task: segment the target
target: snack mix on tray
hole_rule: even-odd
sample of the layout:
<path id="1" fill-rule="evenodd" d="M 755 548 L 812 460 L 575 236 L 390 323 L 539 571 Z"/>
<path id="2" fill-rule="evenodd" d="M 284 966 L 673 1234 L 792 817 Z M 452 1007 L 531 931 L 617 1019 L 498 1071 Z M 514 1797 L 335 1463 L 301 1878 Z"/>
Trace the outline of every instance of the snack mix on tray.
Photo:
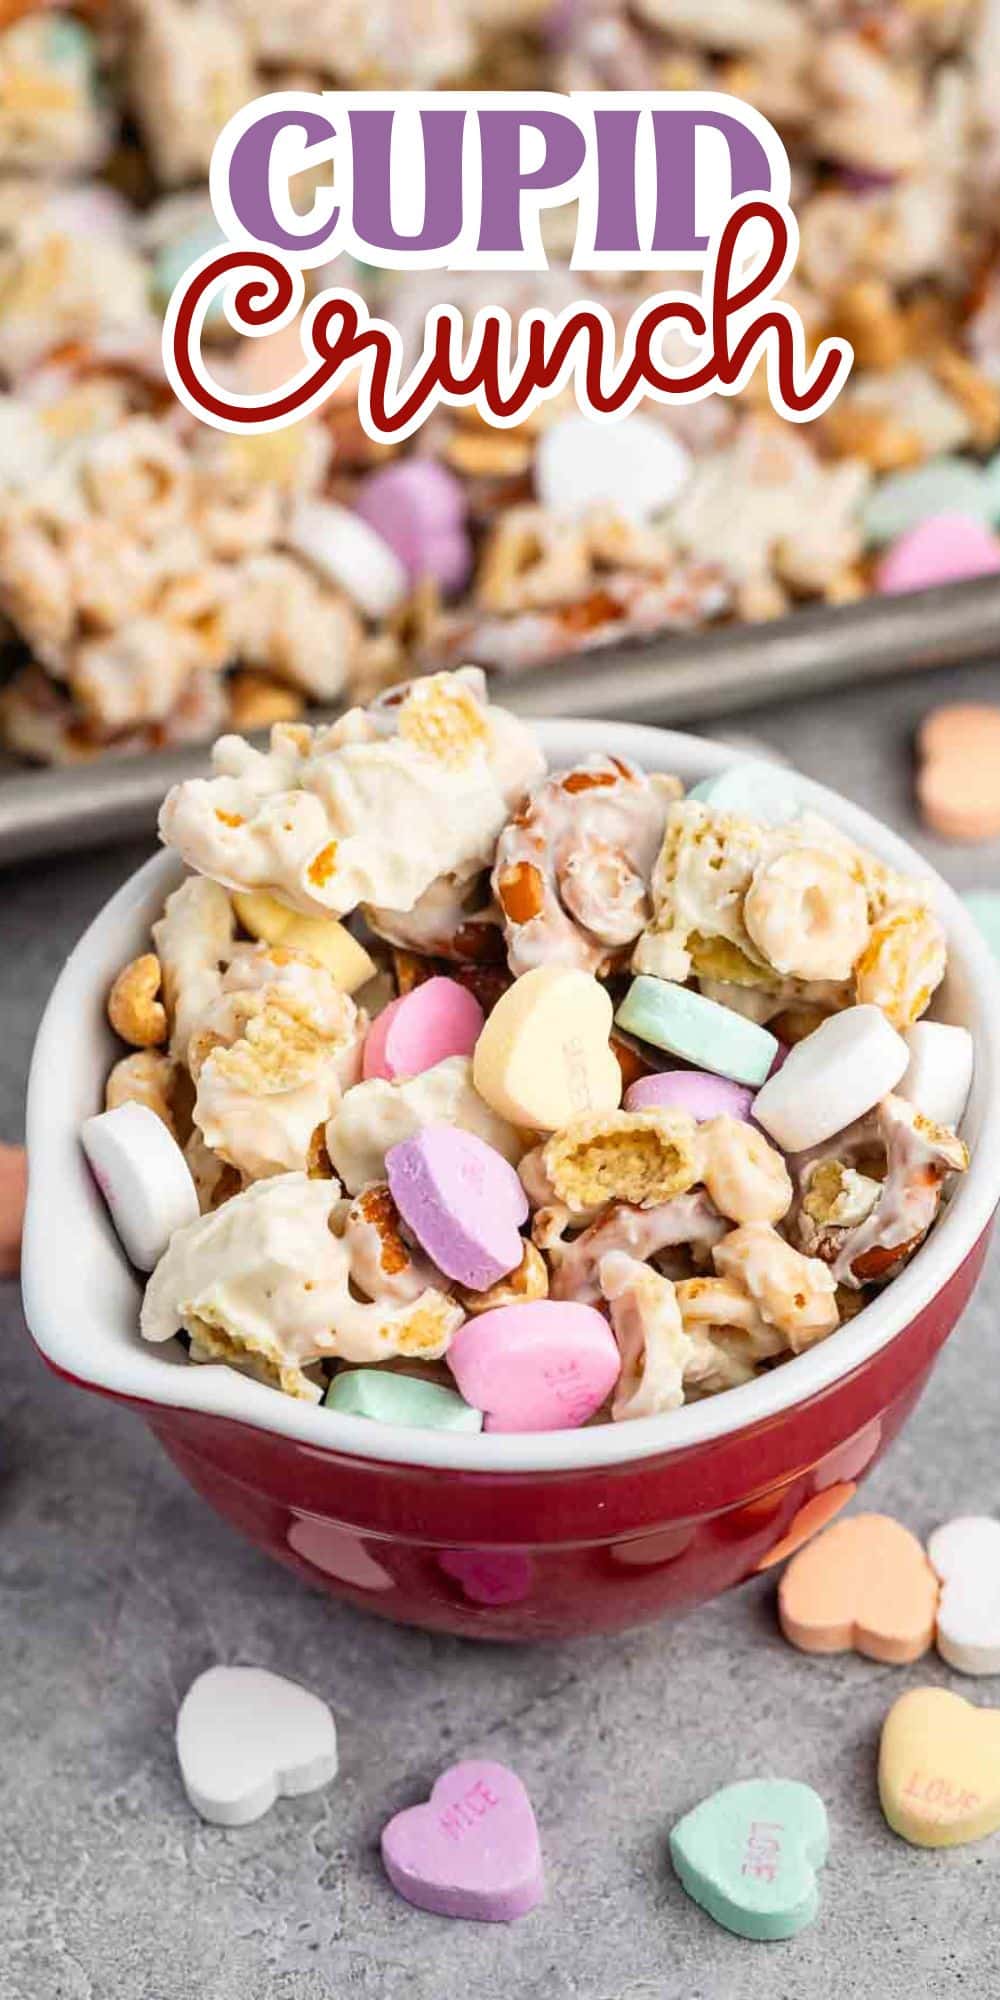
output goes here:
<path id="1" fill-rule="evenodd" d="M 189 869 L 107 998 L 110 1024 L 126 1046 L 83 1140 L 125 1241 L 153 1241 L 140 1330 L 156 1343 L 184 1333 L 191 1363 L 225 1362 L 294 1397 L 318 1402 L 345 1366 L 400 1368 L 465 1394 L 508 1352 L 517 1410 L 545 1410 L 536 1428 L 651 1416 L 743 1383 L 834 1334 L 919 1248 L 968 1152 L 956 1132 L 969 1086 L 971 1041 L 964 1029 L 921 1021 L 946 971 L 945 937 L 924 885 L 897 874 L 796 796 L 796 778 L 737 765 L 694 788 L 601 752 L 549 773 L 528 726 L 488 701 L 482 670 L 472 666 L 406 683 L 326 727 L 276 723 L 267 753 L 229 735 L 216 744 L 212 777 L 177 784 L 161 808 L 161 835 Z"/>
<path id="2" fill-rule="evenodd" d="M 15 4 L 0 35 L 0 606 L 12 672 L 0 696 L 0 739 L 25 757 L 59 763 L 293 721 L 312 704 L 365 699 L 408 674 L 471 660 L 502 673 L 663 626 L 775 617 L 796 601 L 848 602 L 914 567 L 880 566 L 880 552 L 923 518 L 956 512 L 976 522 L 987 566 L 1000 562 L 1000 283 L 996 223 L 1000 190 L 1000 30 L 988 0 L 570 0 L 517 0 L 501 9 L 473 0 L 303 6 L 296 0 L 85 0 L 75 9 Z M 742 95 L 775 122 L 790 150 L 802 247 L 793 293 L 810 331 L 846 334 L 857 359 L 847 390 L 818 423 L 794 430 L 772 415 L 759 376 L 739 400 L 636 412 L 621 429 L 586 434 L 570 403 L 548 403 L 516 430 L 495 431 L 470 412 L 440 413 L 398 452 L 364 435 L 349 394 L 289 431 L 243 440 L 203 430 L 170 397 L 159 361 L 159 315 L 179 274 L 217 235 L 204 187 L 213 140 L 228 114 L 256 94 L 278 87 L 712 89 Z M 431 302 L 564 305 L 582 286 L 562 261 L 554 217 L 548 273 L 433 276 L 330 267 L 317 280 L 349 279 L 413 341 Z M 219 315 L 209 323 L 215 371 L 248 392 L 289 377 L 299 349 L 287 335 L 236 345 Z M 622 324 L 659 276 L 603 273 L 586 281 Z"/>

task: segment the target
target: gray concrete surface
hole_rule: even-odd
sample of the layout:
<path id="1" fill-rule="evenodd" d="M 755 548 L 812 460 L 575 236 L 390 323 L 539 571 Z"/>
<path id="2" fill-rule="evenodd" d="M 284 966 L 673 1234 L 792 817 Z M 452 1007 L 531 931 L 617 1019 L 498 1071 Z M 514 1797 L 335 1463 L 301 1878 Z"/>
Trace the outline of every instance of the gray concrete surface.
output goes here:
<path id="1" fill-rule="evenodd" d="M 673 1626 L 553 1648 L 489 1649 L 388 1627 L 314 1594 L 242 1543 L 185 1486 L 138 1422 L 49 1378 L 27 1344 L 15 1286 L 0 1288 L 0 1996 L 5 2000 L 495 2000 L 856 2000 L 995 1994 L 1000 1989 L 999 1838 L 962 1852 L 918 1853 L 888 1833 L 875 1802 L 874 1752 L 883 1712 L 902 1689 L 930 1679 L 1000 1704 L 1000 1684 L 964 1684 L 933 1659 L 901 1672 L 851 1658 L 811 1661 L 788 1649 L 775 1631 L 773 1581 L 763 1580 Z M 512 1928 L 448 1924 L 397 1902 L 380 1873 L 376 1839 L 386 1816 L 423 1796 L 442 1765 L 474 1749 L 510 1761 L 527 1781 L 540 1821 L 549 1882 L 546 1906 Z M 342 1777 L 324 1794 L 279 1806 L 258 1825 L 235 1833 L 202 1826 L 184 1803 L 171 1750 L 175 1707 L 193 1676 L 216 1659 L 255 1662 L 296 1676 L 329 1698 L 341 1727 Z M 728 1778 L 767 1772 L 810 1781 L 827 1801 L 834 1835 L 818 1923 L 793 1943 L 756 1947 L 728 1937 L 686 1900 L 665 1864 L 665 1834 L 673 1818 Z M 922 1533 L 953 1512 L 998 1508 L 1000 1262 L 996 1258 L 917 1415 L 865 1493 Z M 798 761 L 912 833 L 909 746 L 914 722 L 935 699 L 1000 697 L 1000 667 L 739 717 Z M 67 948 L 138 855 L 121 852 L 36 866 L 4 881 L 0 1023 L 0 1136 L 19 1136 L 26 1061 L 43 997 Z M 966 851 L 923 842 L 930 856 L 960 886 L 1000 884 L 1000 844 Z M 51 1215 L 53 1254 L 59 1255 L 59 1214 Z"/>

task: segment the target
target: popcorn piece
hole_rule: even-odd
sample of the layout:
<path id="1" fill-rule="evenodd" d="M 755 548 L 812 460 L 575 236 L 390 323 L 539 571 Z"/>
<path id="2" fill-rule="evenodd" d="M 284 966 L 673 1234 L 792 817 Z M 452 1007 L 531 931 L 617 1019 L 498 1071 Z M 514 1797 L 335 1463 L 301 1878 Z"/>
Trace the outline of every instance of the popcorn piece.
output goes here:
<path id="1" fill-rule="evenodd" d="M 768 1142 L 764 1134 L 746 1121 L 722 1115 L 703 1122 L 696 1130 L 696 1179 L 702 1181 L 718 1212 L 737 1223 L 778 1223 L 787 1212 L 793 1199 L 793 1185 L 782 1157 Z"/>
<path id="2" fill-rule="evenodd" d="M 7 26 L 0 36 L 0 170 L 7 172 L 86 173 L 100 163 L 109 142 L 109 121 L 97 93 L 97 48 L 89 28 L 69 13 L 37 11 Z M 9 22 L 12 10 L 5 10 L 4 19 Z"/>
<path id="3" fill-rule="evenodd" d="M 718 1274 L 741 1282 L 768 1324 L 784 1334 L 793 1353 L 799 1353 L 826 1337 L 838 1324 L 834 1274 L 817 1258 L 803 1256 L 766 1222 L 752 1222 L 739 1227 L 714 1247 L 713 1258 Z"/>
<path id="4" fill-rule="evenodd" d="M 215 140 L 226 120 L 256 95 L 249 45 L 237 18 L 211 1 L 194 8 L 178 0 L 138 0 L 131 17 L 128 45 L 128 96 L 160 180 L 171 187 L 206 177 Z"/>
<path id="5" fill-rule="evenodd" d="M 266 888 L 308 914 L 343 915 L 365 902 L 407 911 L 439 875 L 487 864 L 508 809 L 499 786 L 507 775 L 508 749 L 496 773 L 490 763 L 489 715 L 484 710 L 482 726 L 457 734 L 449 676 L 411 707 L 410 693 L 387 716 L 387 741 L 374 736 L 379 718 L 345 717 L 329 731 L 277 726 L 267 756 L 234 738 L 222 738 L 214 750 L 215 778 L 183 782 L 169 793 L 160 816 L 161 835 L 195 867 L 233 889 Z"/>
<path id="6" fill-rule="evenodd" d="M 599 1269 L 600 1292 L 610 1305 L 613 1330 L 621 1352 L 622 1365 L 612 1404 L 612 1420 L 616 1422 L 657 1415 L 678 1407 L 684 1402 L 684 1373 L 695 1352 L 695 1344 L 685 1331 L 673 1283 L 650 1267 L 619 1251 L 603 1256 Z"/>
<path id="7" fill-rule="evenodd" d="M 228 612 L 228 631 L 233 653 L 247 665 L 269 670 L 318 701 L 333 701 L 348 682 L 361 639 L 361 625 L 346 598 L 319 583 L 306 567 L 285 554 L 258 554 L 245 561 L 238 570 Z"/>
<path id="8" fill-rule="evenodd" d="M 594 755 L 577 768 L 548 777 L 501 832 L 492 874 L 493 890 L 502 912 L 511 970 L 517 976 L 535 966 L 556 960 L 598 973 L 606 972 L 615 954 L 637 937 L 649 918 L 649 880 L 663 837 L 667 803 L 680 793 L 677 779 L 647 776 L 627 760 Z"/>
<path id="9" fill-rule="evenodd" d="M 947 954 L 946 940 L 939 919 L 929 910 L 917 906 L 889 911 L 872 929 L 855 969 L 856 996 L 860 1003 L 871 1002 L 880 1007 L 892 1025 L 901 1030 L 913 1024 L 926 1010 L 945 974 Z"/>
<path id="10" fill-rule="evenodd" d="M 587 1221 L 614 1200 L 642 1208 L 657 1207 L 689 1189 L 699 1177 L 695 1120 L 682 1112 L 654 1109 L 581 1115 L 556 1133 L 521 1162 L 521 1178 L 532 1200 L 561 1203 L 573 1222 Z"/>
<path id="11" fill-rule="evenodd" d="M 415 1301 L 392 1306 L 359 1299 L 351 1294 L 349 1249 L 331 1225 L 341 1200 L 338 1185 L 293 1173 L 262 1180 L 175 1234 L 147 1286 L 139 1324 L 144 1339 L 163 1342 L 183 1326 L 204 1346 L 208 1328 L 225 1353 L 258 1358 L 286 1393 L 303 1394 L 302 1369 L 327 1355 L 357 1362 L 382 1361 L 397 1353 L 432 1360 L 445 1352 L 463 1316 L 460 1308 L 438 1291 L 427 1290 Z"/>
<path id="12" fill-rule="evenodd" d="M 202 1214 L 210 1212 L 242 1191 L 243 1179 L 238 1170 L 222 1159 L 207 1146 L 198 1128 L 194 1125 L 184 1149 L 185 1159 L 194 1182 Z"/>
<path id="13" fill-rule="evenodd" d="M 192 1030 L 222 991 L 222 966 L 230 956 L 235 926 L 230 898 L 216 882 L 199 877 L 189 877 L 167 899 L 163 915 L 151 929 L 161 968 L 163 997 L 169 1021 L 171 1057 L 185 1062 Z"/>
<path id="14" fill-rule="evenodd" d="M 147 953 L 130 962 L 115 978 L 108 997 L 107 1010 L 110 1024 L 120 1038 L 138 1049 L 156 1047 L 167 1039 L 168 1026 L 166 1010 L 158 998 L 162 977 L 160 963 L 154 953 Z"/>
<path id="15" fill-rule="evenodd" d="M 188 1047 L 197 1088 L 193 1117 L 208 1146 L 250 1179 L 309 1167 L 311 1141 L 359 1074 L 366 1022 L 324 969 L 305 961 L 275 968 L 278 976 L 256 988 L 224 989 L 220 998 L 202 1017 Z"/>
<path id="16" fill-rule="evenodd" d="M 870 481 L 864 466 L 855 463 L 825 464 L 819 460 L 811 443 L 788 426 L 752 421 L 743 425 L 733 445 L 705 456 L 668 519 L 670 531 L 682 552 L 700 562 L 720 563 L 741 584 L 767 577 L 772 571 L 799 589 L 821 590 L 861 554 L 862 540 L 858 515 Z"/>
<path id="17" fill-rule="evenodd" d="M 350 1193 L 356 1193 L 368 1183 L 385 1179 L 385 1154 L 391 1147 L 413 1136 L 424 1124 L 451 1124 L 477 1135 L 515 1166 L 526 1148 L 517 1130 L 490 1110 L 473 1086 L 471 1058 L 456 1055 L 399 1084 L 372 1078 L 349 1089 L 326 1127 L 327 1148 L 334 1166 Z"/>

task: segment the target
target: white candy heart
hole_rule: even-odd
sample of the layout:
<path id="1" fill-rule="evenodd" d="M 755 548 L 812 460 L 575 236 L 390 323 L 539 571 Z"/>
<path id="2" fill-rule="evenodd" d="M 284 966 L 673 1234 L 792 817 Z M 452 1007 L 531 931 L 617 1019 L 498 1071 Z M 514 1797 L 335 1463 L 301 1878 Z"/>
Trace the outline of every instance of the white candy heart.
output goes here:
<path id="1" fill-rule="evenodd" d="M 325 581 L 344 591 L 365 614 L 374 619 L 386 617 L 407 594 L 409 583 L 406 570 L 393 549 L 361 516 L 332 501 L 312 501 L 298 502 L 285 535 L 286 545 L 305 560 Z"/>
<path id="2" fill-rule="evenodd" d="M 336 1728 L 329 1707 L 318 1697 L 290 1680 L 265 1670 L 245 1667 L 215 1666 L 199 1676 L 188 1691 L 177 1717 L 176 1744 L 184 1787 L 191 1804 L 204 1819 L 226 1826 L 245 1825 L 265 1814 L 279 1796 L 298 1796 L 330 1783 L 338 1770 Z"/>
<path id="3" fill-rule="evenodd" d="M 660 423 L 637 412 L 614 424 L 598 423 L 580 414 L 567 415 L 543 431 L 535 453 L 535 480 L 538 497 L 545 508 L 564 516 L 580 517 L 595 508 L 606 507 L 631 520 L 642 521 L 662 512 L 673 503 L 689 479 L 692 459 L 684 446 Z"/>
<path id="4" fill-rule="evenodd" d="M 908 1100 L 923 1116 L 940 1125 L 956 1129 L 964 1113 L 972 1081 L 974 1044 L 967 1028 L 931 1021 L 919 1021 L 907 1031 L 904 1038 L 909 1050 L 909 1064 L 896 1093 Z"/>
<path id="5" fill-rule="evenodd" d="M 184 1155 L 161 1119 L 146 1106 L 130 1102 L 87 1119 L 81 1128 L 81 1142 L 120 1239 L 133 1265 L 144 1271 L 151 1271 L 164 1253 L 174 1232 L 199 1217 L 198 1195 Z"/>
<path id="6" fill-rule="evenodd" d="M 941 1656 L 958 1671 L 971 1675 L 1000 1674 L 1000 1521 L 989 1517 L 968 1516 L 955 1519 L 936 1530 L 928 1543 L 928 1556 L 943 1585 L 938 1609 L 936 1643 Z"/>
<path id="7" fill-rule="evenodd" d="M 813 1147 L 846 1128 L 896 1088 L 909 1060 L 907 1045 L 875 1004 L 861 1004 L 832 1015 L 790 1051 L 782 1067 L 766 1081 L 754 1099 L 753 1117 L 784 1151 L 794 1153 Z"/>

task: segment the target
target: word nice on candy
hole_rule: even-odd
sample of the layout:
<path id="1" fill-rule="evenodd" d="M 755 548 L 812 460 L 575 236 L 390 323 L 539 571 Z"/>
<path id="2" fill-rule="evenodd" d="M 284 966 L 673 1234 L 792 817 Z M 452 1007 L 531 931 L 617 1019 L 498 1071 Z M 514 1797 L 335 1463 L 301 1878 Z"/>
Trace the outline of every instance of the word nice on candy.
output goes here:
<path id="1" fill-rule="evenodd" d="M 229 431 L 277 429 L 314 410 L 356 369 L 360 421 L 370 437 L 399 439 L 412 434 L 438 404 L 474 406 L 489 423 L 511 425 L 572 382 L 583 413 L 598 418 L 626 413 L 644 397 L 670 403 L 738 393 L 764 358 L 770 397 L 783 416 L 798 423 L 822 414 L 842 387 L 854 356 L 847 342 L 828 337 L 810 355 L 800 314 L 779 298 L 797 255 L 798 231 L 787 201 L 791 176 L 787 155 L 773 127 L 749 105 L 720 93 L 350 94 L 288 91 L 258 99 L 230 119 L 214 149 L 210 183 L 214 212 L 230 247 L 205 251 L 175 286 L 164 322 L 164 358 L 171 384 L 188 409 L 205 422 Z M 346 254 L 376 268 L 544 271 L 543 210 L 576 203 L 575 267 L 585 269 L 705 270 L 702 293 L 665 289 L 637 307 L 620 341 L 607 308 L 585 300 L 555 317 L 539 307 L 522 313 L 516 330 L 505 308 L 483 307 L 466 330 L 456 309 L 441 303 L 427 313 L 423 352 L 405 376 L 401 335 L 351 291 L 321 290 L 302 314 L 303 367 L 287 383 L 250 395 L 231 394 L 209 376 L 201 350 L 201 329 L 220 296 L 231 326 L 247 335 L 288 330 L 305 304 L 305 272 Z M 312 205 L 300 215 L 289 197 L 290 180 L 307 172 L 314 181 Z M 668 332 L 687 360 L 663 356 Z"/>
<path id="2" fill-rule="evenodd" d="M 444 1917 L 509 1922 L 526 1914 L 542 1900 L 544 1886 L 542 1860 L 536 1822 L 526 1789 L 514 1772 L 493 1760 L 466 1760 L 448 1768 L 436 1782 L 428 1802 L 400 1812 L 384 1827 L 381 1844 L 383 1862 L 394 1889 L 411 1904 Z"/>

